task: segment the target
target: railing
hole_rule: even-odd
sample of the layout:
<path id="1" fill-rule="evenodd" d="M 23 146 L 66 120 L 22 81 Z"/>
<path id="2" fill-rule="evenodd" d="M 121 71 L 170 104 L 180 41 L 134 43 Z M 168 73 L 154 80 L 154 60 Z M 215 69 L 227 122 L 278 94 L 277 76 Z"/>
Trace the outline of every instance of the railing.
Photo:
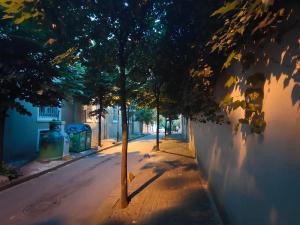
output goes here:
<path id="1" fill-rule="evenodd" d="M 39 107 L 38 119 L 44 120 L 48 120 L 57 119 L 57 121 L 60 117 L 60 109 L 57 107 Z"/>

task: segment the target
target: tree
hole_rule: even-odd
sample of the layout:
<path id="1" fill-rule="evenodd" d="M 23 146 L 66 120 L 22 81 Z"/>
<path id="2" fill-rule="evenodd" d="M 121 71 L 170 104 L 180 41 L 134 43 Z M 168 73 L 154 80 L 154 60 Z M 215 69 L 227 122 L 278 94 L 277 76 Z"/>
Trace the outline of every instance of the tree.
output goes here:
<path id="1" fill-rule="evenodd" d="M 142 107 L 156 109 L 156 121 L 157 125 L 156 134 L 156 143 L 155 150 L 159 150 L 159 129 L 160 119 L 159 121 L 160 115 L 160 110 L 161 96 L 160 94 L 163 83 L 158 75 L 159 74 L 154 74 L 150 67 L 145 67 L 149 69 L 149 71 L 145 71 L 144 75 L 148 76 L 147 77 L 145 82 L 140 87 L 138 90 L 138 96 L 137 101 L 139 106 Z"/>
<path id="2" fill-rule="evenodd" d="M 156 134 L 156 143 L 155 150 L 159 150 L 159 140 L 160 114 L 161 94 L 161 90 L 164 84 L 167 69 L 164 62 L 164 48 L 165 26 L 163 21 L 166 13 L 165 8 L 168 2 L 159 2 L 155 7 L 156 11 L 155 12 L 157 18 L 154 22 L 154 24 L 148 32 L 149 33 L 145 39 L 144 43 L 140 48 L 138 54 L 140 61 L 138 64 L 139 70 L 140 71 L 139 76 L 142 77 L 142 85 L 138 88 L 137 101 L 139 106 L 149 108 L 156 109 L 156 121 L 157 125 Z"/>
<path id="3" fill-rule="evenodd" d="M 100 31 L 106 40 L 109 40 L 114 43 L 108 54 L 113 62 L 119 73 L 117 84 L 120 100 L 122 120 L 122 152 L 121 175 L 121 207 L 123 208 L 127 206 L 129 201 L 128 196 L 127 173 L 127 159 L 128 137 L 127 105 L 127 103 L 129 94 L 127 88 L 127 78 L 131 71 L 130 64 L 135 56 L 132 54 L 137 46 L 145 35 L 148 26 L 147 15 L 151 7 L 151 1 L 124 1 L 103 0 L 103 1 L 90 2 L 90 8 L 93 12 L 93 19 L 98 25 L 95 29 Z"/>
<path id="4" fill-rule="evenodd" d="M 139 109 L 135 114 L 135 118 L 137 122 L 138 120 L 142 125 L 143 123 L 147 125 L 147 131 L 148 133 L 148 128 L 149 124 L 153 123 L 154 117 L 154 113 L 152 109 L 146 108 L 141 108 L 143 109 Z"/>
<path id="5" fill-rule="evenodd" d="M 27 111 L 22 104 L 22 101 L 30 102 L 35 106 L 47 105 L 50 106 L 59 106 L 64 94 L 58 81 L 61 76 L 55 66 L 50 63 L 53 58 L 53 54 L 39 42 L 33 41 L 26 35 L 29 31 L 28 30 L 24 31 L 25 25 L 19 25 L 19 28 L 17 29 L 9 24 L 5 24 L 5 26 L 0 28 L 0 46 L 1 50 L 0 57 L 0 72 L 1 76 L 0 81 L 0 96 L 1 100 L 0 105 L 0 162 L 2 165 L 3 159 L 3 144 L 5 120 L 8 109 L 14 109 L 23 114 L 30 115 L 30 112 Z"/>
<path id="6" fill-rule="evenodd" d="M 111 106 L 112 104 L 112 91 L 111 93 L 112 76 L 109 74 L 104 73 L 106 72 L 96 72 L 85 76 L 87 77 L 86 78 L 86 87 L 85 85 L 86 90 L 85 90 L 88 96 L 90 104 L 98 106 L 97 110 L 92 111 L 90 115 L 93 116 L 97 116 L 98 118 L 98 146 L 102 147 L 101 140 L 102 130 L 101 117 L 105 117 L 106 111 L 106 107 Z M 89 73 L 91 72 L 90 70 Z"/>
<path id="7" fill-rule="evenodd" d="M 4 19 L 0 21 L 0 71 L 1 75 L 0 82 L 0 95 L 1 99 L 0 106 L 0 162 L 2 165 L 3 159 L 3 144 L 5 120 L 8 109 L 16 109 L 20 114 L 30 115 L 30 112 L 22 105 L 23 101 L 29 102 L 36 106 L 60 106 L 62 99 L 70 97 L 70 93 L 76 93 L 78 88 L 77 81 L 78 75 L 71 72 L 70 67 L 76 57 L 76 49 L 69 46 L 74 45 L 76 38 L 69 32 L 75 28 L 70 29 L 67 35 L 61 24 L 55 23 L 59 20 L 61 22 L 66 14 L 79 13 L 70 7 L 70 1 L 64 1 L 68 7 L 57 7 L 57 10 L 53 10 L 53 4 L 57 4 L 60 1 L 27 1 L 12 1 L 0 0 L 0 16 Z M 59 42 L 61 45 L 54 45 Z M 60 13 L 59 16 L 53 14 Z M 69 49 L 65 50 L 66 46 Z M 69 22 L 71 20 L 64 20 Z"/>
<path id="8" fill-rule="evenodd" d="M 215 82 L 215 72 L 213 68 L 218 68 L 218 60 L 210 60 L 211 65 L 207 64 L 206 59 L 213 58 L 208 54 L 209 52 L 205 46 L 210 36 L 216 25 L 215 21 L 209 19 L 209 16 L 220 3 L 217 1 L 174 1 L 166 6 L 166 15 L 164 20 L 165 34 L 161 41 L 159 58 L 155 64 L 156 68 L 156 74 L 160 74 L 163 79 L 164 83 L 160 92 L 161 98 L 161 113 L 171 121 L 178 115 L 182 114 L 187 117 L 195 118 L 195 115 L 202 115 L 204 119 L 215 120 L 219 119 L 217 114 L 218 110 L 218 105 L 214 99 L 213 93 Z"/>
<path id="9" fill-rule="evenodd" d="M 102 123 L 101 118 L 105 116 L 107 107 L 113 105 L 113 97 L 114 93 L 113 89 L 115 82 L 115 71 L 114 71 L 104 55 L 107 50 L 104 48 L 111 47 L 107 43 L 105 44 L 95 37 L 93 38 L 90 46 L 84 49 L 81 55 L 81 57 L 86 69 L 85 78 L 85 104 L 91 104 L 97 106 L 98 108 L 90 113 L 90 115 L 98 117 L 98 146 L 101 147 Z"/>

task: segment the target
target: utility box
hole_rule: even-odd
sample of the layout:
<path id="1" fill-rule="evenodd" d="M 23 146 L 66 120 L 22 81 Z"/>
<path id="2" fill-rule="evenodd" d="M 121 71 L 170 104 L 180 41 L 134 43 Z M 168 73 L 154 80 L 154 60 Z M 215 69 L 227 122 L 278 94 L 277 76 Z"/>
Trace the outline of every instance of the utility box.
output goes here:
<path id="1" fill-rule="evenodd" d="M 64 156 L 69 154 L 69 139 L 67 135 L 65 134 L 64 130 L 64 126 L 65 122 L 63 121 L 50 121 L 49 126 L 50 130 L 45 134 L 42 137 L 40 141 L 40 145 L 39 154 L 38 160 L 45 161 L 56 160 L 60 159 Z"/>
<path id="2" fill-rule="evenodd" d="M 66 132 L 69 136 L 70 140 L 70 152 L 81 152 L 87 150 L 91 148 L 91 140 L 92 132 L 90 126 L 86 124 L 70 124 L 66 126 Z"/>

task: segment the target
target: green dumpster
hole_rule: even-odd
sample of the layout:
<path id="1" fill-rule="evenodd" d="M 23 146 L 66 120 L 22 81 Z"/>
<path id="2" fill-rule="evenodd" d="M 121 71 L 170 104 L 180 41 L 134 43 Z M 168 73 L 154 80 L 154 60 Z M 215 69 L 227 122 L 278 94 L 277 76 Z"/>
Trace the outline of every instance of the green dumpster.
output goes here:
<path id="1" fill-rule="evenodd" d="M 86 150 L 91 149 L 92 134 L 92 133 L 91 129 L 89 125 L 87 125 L 86 130 L 86 147 L 85 145 Z"/>
<path id="2" fill-rule="evenodd" d="M 64 153 L 65 137 L 63 132 L 62 131 L 62 127 L 65 123 L 62 121 L 50 121 L 49 126 L 50 130 L 42 136 L 40 142 L 40 146 L 38 160 L 44 161 L 61 159 L 62 158 Z"/>
<path id="3" fill-rule="evenodd" d="M 91 129 L 89 125 L 83 124 L 68 124 L 66 128 L 66 133 L 69 135 L 70 139 L 70 147 L 69 151 L 72 152 L 81 152 L 91 148 Z"/>

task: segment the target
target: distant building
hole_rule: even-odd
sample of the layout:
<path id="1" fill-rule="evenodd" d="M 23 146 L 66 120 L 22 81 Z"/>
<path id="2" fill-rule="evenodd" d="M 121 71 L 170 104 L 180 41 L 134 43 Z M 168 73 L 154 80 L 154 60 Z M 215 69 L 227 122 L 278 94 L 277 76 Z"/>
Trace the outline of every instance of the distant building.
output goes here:
<path id="1" fill-rule="evenodd" d="M 104 118 L 103 116 L 102 119 L 102 139 L 114 139 L 120 141 L 121 139 L 122 132 L 120 107 L 116 106 L 113 107 L 109 107 L 106 109 L 107 113 Z M 98 118 L 89 116 L 90 112 L 96 109 L 96 106 L 87 106 L 85 109 L 85 123 L 90 125 L 92 129 L 93 134 L 92 139 L 92 146 L 95 147 L 98 145 Z M 135 114 L 134 116 L 135 110 L 133 109 L 129 109 L 128 114 L 129 115 L 128 120 L 129 136 L 133 135 L 137 135 L 142 133 L 140 122 L 136 121 L 135 120 Z"/>
<path id="2" fill-rule="evenodd" d="M 40 136 L 49 130 L 49 122 L 53 120 L 61 120 L 66 122 L 66 124 L 77 123 L 85 123 L 90 125 L 92 129 L 92 147 L 96 147 L 98 144 L 98 118 L 89 116 L 89 112 L 95 110 L 97 106 L 83 106 L 82 104 L 78 103 L 63 102 L 62 107 L 61 108 L 55 107 L 34 107 L 31 103 L 23 102 L 26 109 L 32 113 L 32 116 L 21 115 L 14 110 L 9 110 L 5 125 L 4 144 L 4 158 L 5 162 L 14 162 L 25 163 L 34 159 L 37 157 L 39 150 Z M 117 139 L 118 134 L 119 132 L 119 141 L 121 138 L 121 114 L 118 107 L 109 107 L 107 110 L 107 114 L 104 119 L 102 116 L 102 139 Z M 129 134 L 141 134 L 139 122 L 135 122 L 134 114 L 134 110 L 129 110 Z"/>

